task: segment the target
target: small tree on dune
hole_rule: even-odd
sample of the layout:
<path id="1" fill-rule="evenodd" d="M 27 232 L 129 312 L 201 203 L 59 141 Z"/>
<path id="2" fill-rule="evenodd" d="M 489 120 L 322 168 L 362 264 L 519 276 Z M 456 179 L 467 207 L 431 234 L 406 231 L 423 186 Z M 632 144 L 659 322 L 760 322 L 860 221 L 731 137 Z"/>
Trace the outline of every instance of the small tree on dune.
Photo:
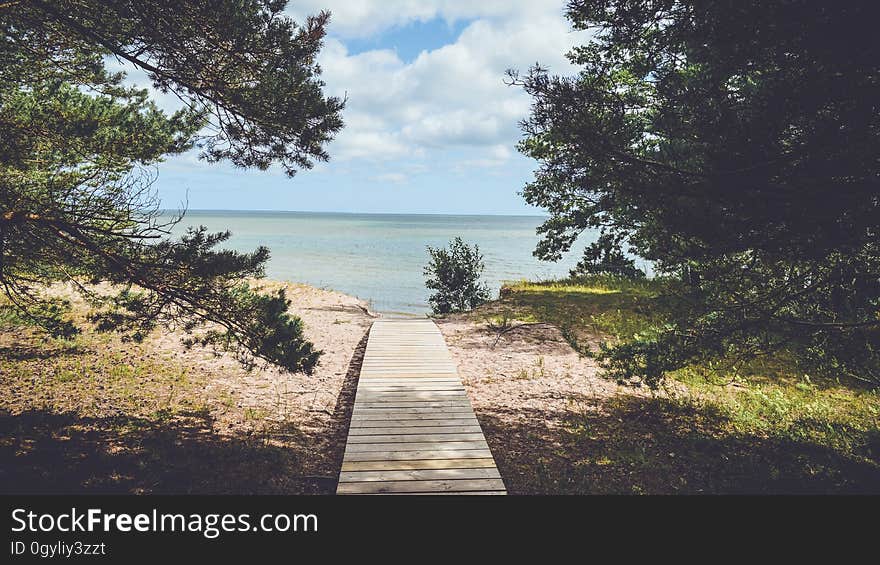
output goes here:
<path id="1" fill-rule="evenodd" d="M 427 287 L 435 292 L 428 298 L 434 314 L 443 314 L 470 310 L 489 300 L 490 295 L 488 286 L 480 280 L 484 268 L 483 257 L 477 245 L 469 246 L 460 237 L 456 237 L 447 248 L 434 248 L 428 245 L 429 263 L 424 269 Z"/>
<path id="2" fill-rule="evenodd" d="M 621 248 L 622 236 L 606 233 L 602 233 L 597 240 L 586 248 L 580 261 L 570 272 L 571 276 L 575 277 L 587 275 L 611 275 L 631 279 L 640 279 L 645 278 L 645 272 L 637 267 L 633 258 L 627 256 Z"/>

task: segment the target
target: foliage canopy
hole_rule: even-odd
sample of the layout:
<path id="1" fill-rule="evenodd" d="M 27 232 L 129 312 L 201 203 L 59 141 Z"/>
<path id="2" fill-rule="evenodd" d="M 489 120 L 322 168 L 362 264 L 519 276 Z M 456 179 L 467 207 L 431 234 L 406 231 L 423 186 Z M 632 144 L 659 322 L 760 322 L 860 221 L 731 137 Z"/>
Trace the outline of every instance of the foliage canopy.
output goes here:
<path id="1" fill-rule="evenodd" d="M 167 0 L 23 0 L 0 3 L 0 286 L 18 311 L 58 335 L 73 335 L 79 329 L 64 317 L 64 307 L 40 291 L 47 282 L 70 281 L 94 304 L 97 328 L 120 330 L 137 340 L 158 323 L 176 325 L 190 331 L 207 322 L 211 327 L 194 340 L 228 347 L 252 362 L 257 357 L 292 370 L 311 371 L 320 355 L 302 335 L 302 322 L 286 313 L 289 303 L 282 292 L 275 296 L 259 296 L 241 279 L 261 276 L 269 252 L 264 248 L 245 254 L 216 249 L 230 234 L 210 234 L 203 228 L 193 229 L 180 239 L 171 239 L 169 229 L 179 218 L 164 220 L 151 187 L 157 162 L 196 147 L 207 162 L 228 161 L 239 167 L 281 166 L 288 174 L 328 158 L 323 147 L 341 127 L 342 100 L 324 96 L 316 62 L 329 14 L 322 13 L 298 25 L 282 14 L 285 0 L 236 0 L 179 2 Z M 144 71 L 159 92 L 175 94 L 182 102 L 182 109 L 170 115 L 159 109 L 145 91 L 124 85 L 124 73 L 111 70 L 120 61 Z M 122 284 L 122 290 L 109 296 L 96 294 L 84 281 Z"/>
<path id="2" fill-rule="evenodd" d="M 880 111 L 880 47 L 873 28 L 880 6 L 871 2 L 834 3 L 783 1 L 577 0 L 569 3 L 568 14 L 576 29 L 591 30 L 593 40 L 568 54 L 581 71 L 574 77 L 553 76 L 540 66 L 512 79 L 534 98 L 520 150 L 541 163 L 535 179 L 523 189 L 526 201 L 550 211 L 535 255 L 556 261 L 586 228 L 601 228 L 615 245 L 628 245 L 662 272 L 682 275 L 681 297 L 688 306 L 682 316 L 600 354 L 611 374 L 622 379 L 637 377 L 655 385 L 663 373 L 701 359 L 722 356 L 752 356 L 790 346 L 830 373 L 880 383 Z"/>

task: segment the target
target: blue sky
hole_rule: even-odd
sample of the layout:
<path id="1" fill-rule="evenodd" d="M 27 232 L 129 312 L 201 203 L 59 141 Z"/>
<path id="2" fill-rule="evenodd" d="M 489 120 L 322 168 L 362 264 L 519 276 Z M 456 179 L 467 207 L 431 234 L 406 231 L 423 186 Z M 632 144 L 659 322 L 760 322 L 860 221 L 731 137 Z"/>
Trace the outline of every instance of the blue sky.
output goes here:
<path id="1" fill-rule="evenodd" d="M 291 3 L 287 10 L 294 20 L 327 8 L 332 14 L 328 37 L 319 59 L 328 94 L 347 96 L 346 127 L 328 147 L 332 160 L 288 179 L 279 171 L 239 170 L 225 164 L 207 164 L 191 153 L 160 164 L 156 186 L 165 208 L 176 208 L 185 201 L 190 209 L 282 210 L 361 212 L 522 214 L 541 212 L 528 206 L 518 193 L 531 178 L 536 163 L 516 153 L 515 144 L 521 136 L 517 122 L 528 114 L 529 98 L 517 88 L 503 85 L 505 69 L 525 69 L 537 62 L 563 75 L 574 71 L 563 56 L 572 46 L 584 42 L 583 34 L 572 33 L 563 15 L 565 0 L 528 1 L 393 0 L 305 0 Z M 155 92 L 161 106 L 174 109 L 175 99 Z"/>

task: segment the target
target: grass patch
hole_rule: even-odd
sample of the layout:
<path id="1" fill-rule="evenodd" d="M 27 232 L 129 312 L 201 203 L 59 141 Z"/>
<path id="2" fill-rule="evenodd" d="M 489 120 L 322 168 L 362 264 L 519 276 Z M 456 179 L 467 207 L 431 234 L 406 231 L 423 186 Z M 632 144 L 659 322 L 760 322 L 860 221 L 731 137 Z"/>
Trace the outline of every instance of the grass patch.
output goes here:
<path id="1" fill-rule="evenodd" d="M 574 407 L 562 424 L 562 436 L 528 430 L 526 435 L 542 434 L 540 441 L 556 447 L 541 461 L 508 461 L 523 478 L 522 492 L 880 492 L 880 393 L 853 382 L 805 374 L 797 359 L 785 351 L 738 364 L 723 359 L 714 363 L 687 367 L 671 373 L 659 393 L 640 397 L 623 393 L 585 411 Z M 504 285 L 500 299 L 479 309 L 471 316 L 535 321 L 556 325 L 575 348 L 601 340 L 624 340 L 676 314 L 676 303 L 668 291 L 671 280 L 628 281 L 612 277 L 584 277 L 575 279 L 540 282 L 515 281 Z M 522 378 L 533 378 L 534 368 L 524 369 Z"/>
<path id="2" fill-rule="evenodd" d="M 483 318 L 505 316 L 525 322 L 546 322 L 556 325 L 571 344 L 577 348 L 585 341 L 600 336 L 625 339 L 666 318 L 673 308 L 671 301 L 664 292 L 671 282 L 659 279 L 649 279 L 633 281 L 606 276 L 597 276 L 538 282 L 520 281 L 504 283 L 500 300 L 489 304 L 477 311 Z"/>

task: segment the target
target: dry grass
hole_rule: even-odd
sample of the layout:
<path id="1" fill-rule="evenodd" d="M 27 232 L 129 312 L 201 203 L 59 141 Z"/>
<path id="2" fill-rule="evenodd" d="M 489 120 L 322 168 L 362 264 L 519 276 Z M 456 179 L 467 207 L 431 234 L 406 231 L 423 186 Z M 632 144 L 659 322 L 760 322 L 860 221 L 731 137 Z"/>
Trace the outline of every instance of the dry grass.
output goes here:
<path id="1" fill-rule="evenodd" d="M 341 294 L 300 285 L 285 285 L 296 306 L 294 311 L 305 320 L 307 336 L 326 352 L 314 376 L 294 375 L 267 368 L 246 372 L 231 358 L 204 349 L 185 350 L 176 332 L 156 332 L 141 344 L 122 342 L 117 335 L 85 332 L 72 341 L 58 341 L 8 319 L 0 331 L 0 448 L 4 463 L 0 471 L 0 482 L 5 492 L 234 493 L 327 493 L 335 491 L 351 385 L 360 365 L 356 351 L 371 321 L 358 301 Z M 73 304 L 81 316 L 84 304 Z"/>

